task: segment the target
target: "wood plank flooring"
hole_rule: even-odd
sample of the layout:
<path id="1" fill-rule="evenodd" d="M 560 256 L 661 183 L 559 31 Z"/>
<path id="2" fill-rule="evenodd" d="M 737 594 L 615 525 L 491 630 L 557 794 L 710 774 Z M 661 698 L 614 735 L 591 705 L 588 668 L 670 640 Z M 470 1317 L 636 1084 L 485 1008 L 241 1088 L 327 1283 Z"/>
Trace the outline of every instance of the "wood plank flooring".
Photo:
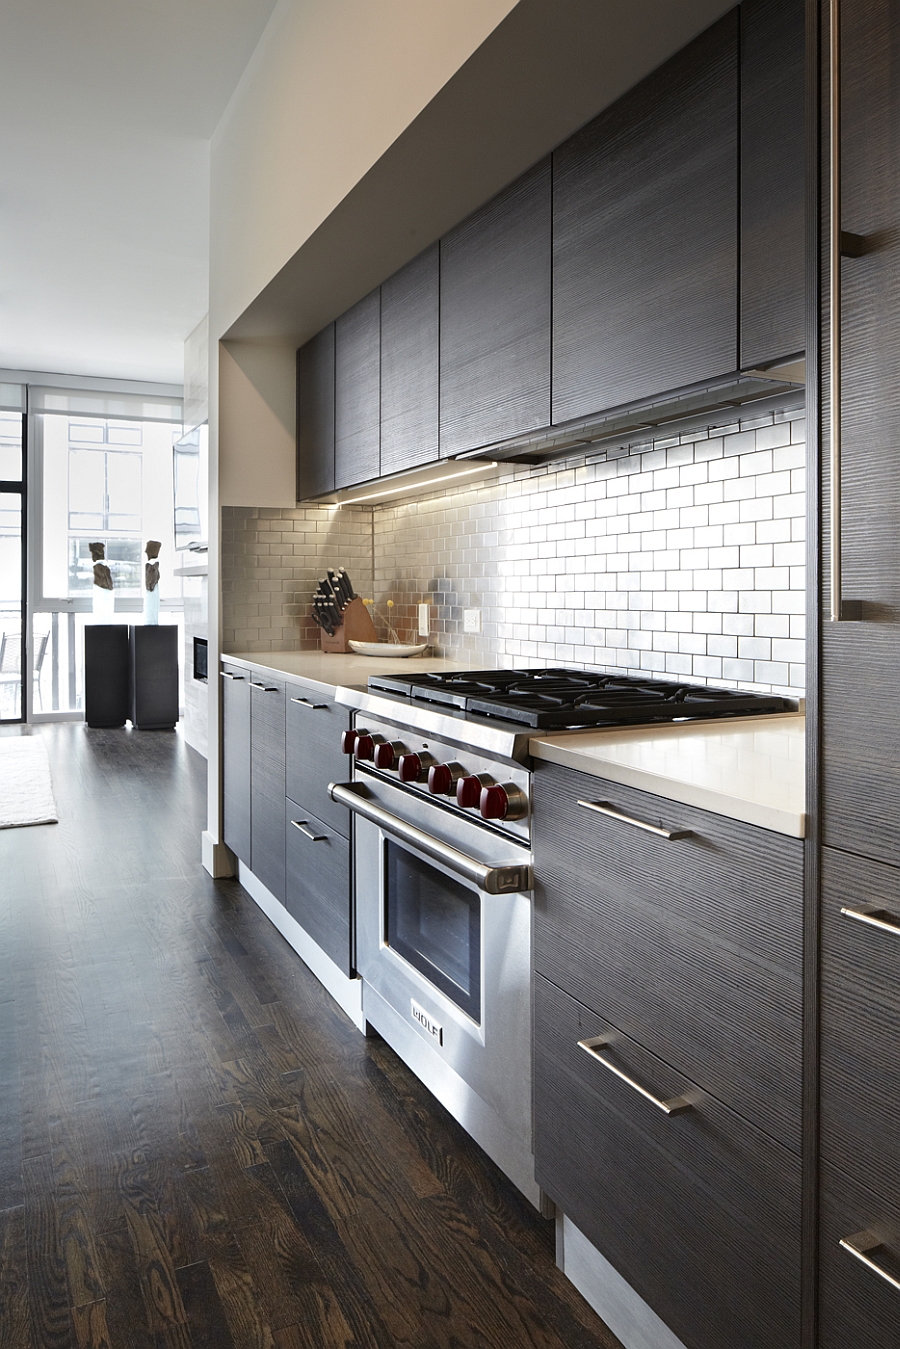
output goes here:
<path id="1" fill-rule="evenodd" d="M 205 815 L 205 763 L 174 734 L 95 730 L 65 723 L 37 728 L 50 753 L 61 824 L 0 832 L 0 1349 L 486 1349 L 614 1349 L 618 1344 L 553 1264 L 553 1233 L 382 1041 L 361 1037 L 236 881 L 212 881 L 199 865 L 199 838 Z"/>

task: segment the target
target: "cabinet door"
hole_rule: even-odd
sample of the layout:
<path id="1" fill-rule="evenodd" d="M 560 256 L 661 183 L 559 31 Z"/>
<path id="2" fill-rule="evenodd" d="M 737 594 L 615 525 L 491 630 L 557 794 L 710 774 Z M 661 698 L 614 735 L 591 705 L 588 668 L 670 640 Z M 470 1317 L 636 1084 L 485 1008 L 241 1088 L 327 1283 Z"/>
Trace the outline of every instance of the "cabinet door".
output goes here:
<path id="1" fill-rule="evenodd" d="M 328 783 L 335 781 L 345 782 L 351 777 L 352 761 L 340 751 L 341 733 L 350 726 L 350 709 L 336 703 L 333 698 L 302 685 L 289 684 L 287 690 L 286 719 L 286 796 L 346 838 L 350 832 L 350 814 L 347 808 L 333 802 L 327 794 Z"/>
<path id="2" fill-rule="evenodd" d="M 443 457 L 494 443 L 550 423 L 550 346 L 551 192 L 550 159 L 546 158 L 442 239 L 440 247 L 440 452 Z"/>
<path id="3" fill-rule="evenodd" d="M 797 1158 L 596 1015 L 539 976 L 535 980 L 534 1038 L 535 1176 L 540 1185 L 689 1349 L 796 1349 L 800 1335 L 800 1164 Z M 640 1088 L 672 1107 L 677 1100 L 688 1108 L 668 1115 L 640 1092 Z M 610 1035 L 609 1048 L 595 1047 L 601 1062 L 578 1043 Z"/>
<path id="4" fill-rule="evenodd" d="M 225 843 L 245 865 L 252 868 L 251 832 L 250 671 L 240 666 L 224 664 L 222 672 L 223 696 L 223 835 Z"/>
<path id="5" fill-rule="evenodd" d="M 805 17 L 803 0 L 744 0 L 741 6 L 741 214 L 740 365 L 749 369 L 805 349 Z"/>
<path id="6" fill-rule="evenodd" d="M 867 237 L 871 250 L 859 257 L 842 259 L 842 562 L 844 598 L 862 602 L 862 622 L 822 623 L 822 737 L 824 841 L 831 846 L 900 866 L 900 721 L 897 692 L 900 663 L 900 380 L 896 377 L 900 358 L 900 233 L 895 226 L 900 214 L 900 93 L 900 11 L 892 0 L 848 0 L 842 5 L 843 229 Z M 826 490 L 825 542 L 829 531 Z M 831 596 L 822 595 L 826 613 Z"/>
<path id="7" fill-rule="evenodd" d="M 285 684 L 264 670 L 255 670 L 250 685 L 251 707 L 251 793 L 252 869 L 255 875 L 280 902 L 284 902 L 285 886 L 284 815 L 285 783 Z"/>
<path id="8" fill-rule="evenodd" d="M 379 473 L 380 413 L 380 291 L 375 290 L 336 320 L 335 329 L 335 487 L 340 488 L 377 478 Z"/>
<path id="9" fill-rule="evenodd" d="M 286 865 L 285 908 L 347 977 L 352 973 L 352 937 L 349 844 L 347 839 L 291 800 L 286 799 L 284 820 Z"/>
<path id="10" fill-rule="evenodd" d="M 435 244 L 386 281 L 381 287 L 381 439 L 380 456 L 381 474 L 386 475 L 438 459 L 439 301 L 439 246 Z"/>
<path id="11" fill-rule="evenodd" d="M 878 1194 L 826 1165 L 822 1169 L 823 1194 L 820 1230 L 820 1304 L 819 1349 L 891 1349 L 898 1343 L 900 1322 L 900 1209 L 896 1192 L 890 1196 Z M 865 1264 L 840 1243 L 853 1239 L 871 1265 Z"/>
<path id="12" fill-rule="evenodd" d="M 733 371 L 737 367 L 738 119 L 738 17 L 735 9 L 553 152 L 553 422 L 558 423 Z"/>
<path id="13" fill-rule="evenodd" d="M 334 352 L 334 326 L 332 323 L 297 351 L 297 501 L 334 490 L 334 407 L 335 385 Z"/>
<path id="14" fill-rule="evenodd" d="M 900 1132 L 897 1121 L 900 1110 L 900 871 L 867 859 L 824 849 L 822 878 L 821 1145 L 825 1159 L 877 1193 L 900 1198 Z"/>
<path id="15" fill-rule="evenodd" d="M 802 842 L 558 766 L 541 763 L 535 775 L 534 840 L 535 857 L 534 968 L 662 1058 L 675 1065 L 740 1114 L 751 1108 L 753 1121 L 796 1152 L 800 1149 L 801 1104 Z M 608 804 L 631 819 L 690 833 L 671 840 L 592 811 L 580 802 Z"/>

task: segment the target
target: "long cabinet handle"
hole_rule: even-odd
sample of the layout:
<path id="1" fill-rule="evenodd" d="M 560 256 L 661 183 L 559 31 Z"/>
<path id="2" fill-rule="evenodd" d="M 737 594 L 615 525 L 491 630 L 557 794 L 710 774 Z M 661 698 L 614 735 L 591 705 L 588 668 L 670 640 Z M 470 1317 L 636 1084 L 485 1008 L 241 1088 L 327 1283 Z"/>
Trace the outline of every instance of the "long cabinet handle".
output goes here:
<path id="1" fill-rule="evenodd" d="M 307 822 L 303 821 L 291 820 L 291 824 L 300 832 L 312 841 L 316 842 L 321 841 L 328 841 L 328 835 L 318 835 L 311 831 L 307 826 Z"/>
<path id="2" fill-rule="evenodd" d="M 362 794 L 367 790 L 361 783 L 348 784 L 330 783 L 328 789 L 331 799 L 380 827 L 385 832 L 441 863 L 488 894 L 512 894 L 530 890 L 532 885 L 531 864 L 495 866 L 482 863 L 388 812 Z"/>
<path id="3" fill-rule="evenodd" d="M 608 802 L 592 802 L 578 799 L 577 806 L 629 825 L 671 841 L 687 838 L 693 836 L 693 831 L 688 829 L 668 829 L 664 827 L 654 825 L 623 813 Z"/>
<path id="4" fill-rule="evenodd" d="M 226 671 L 220 671 L 220 677 L 231 680 L 238 681 L 243 681 L 245 677 L 243 676 L 236 675 Z"/>
<path id="5" fill-rule="evenodd" d="M 301 705 L 311 710 L 326 710 L 329 704 L 316 704 L 309 701 L 308 699 L 292 696 L 289 700 L 293 703 Z"/>
<path id="6" fill-rule="evenodd" d="M 900 938 L 900 918 L 883 909 L 874 907 L 859 909 L 855 909 L 848 907 L 841 907 L 840 911 L 842 915 L 848 918 L 889 933 Z"/>
<path id="7" fill-rule="evenodd" d="M 839 1240 L 839 1245 L 872 1272 L 878 1276 L 900 1293 L 900 1281 L 870 1258 L 869 1252 L 879 1249 L 884 1244 L 879 1237 L 868 1231 L 863 1231 Z"/>
<path id="8" fill-rule="evenodd" d="M 830 524 L 829 561 L 830 621 L 858 621 L 863 617 L 861 600 L 844 601 L 842 588 L 842 383 L 841 310 L 842 255 L 861 257 L 865 251 L 865 239 L 842 230 L 841 133 L 841 23 L 840 0 L 829 0 L 829 151 L 830 167 L 829 240 L 829 410 L 830 436 L 829 466 Z"/>
<path id="9" fill-rule="evenodd" d="M 614 1042 L 612 1036 L 604 1035 L 578 1041 L 578 1047 L 590 1055 L 593 1059 L 643 1098 L 668 1116 L 674 1116 L 692 1108 L 692 1103 L 685 1097 L 677 1097 L 666 1100 L 656 1096 L 598 1052 L 602 1048 L 610 1048 Z"/>
<path id="10" fill-rule="evenodd" d="M 280 692 L 279 688 L 276 686 L 267 686 L 260 682 L 256 681 L 250 681 L 250 687 L 259 690 L 257 691 L 272 692 Z"/>

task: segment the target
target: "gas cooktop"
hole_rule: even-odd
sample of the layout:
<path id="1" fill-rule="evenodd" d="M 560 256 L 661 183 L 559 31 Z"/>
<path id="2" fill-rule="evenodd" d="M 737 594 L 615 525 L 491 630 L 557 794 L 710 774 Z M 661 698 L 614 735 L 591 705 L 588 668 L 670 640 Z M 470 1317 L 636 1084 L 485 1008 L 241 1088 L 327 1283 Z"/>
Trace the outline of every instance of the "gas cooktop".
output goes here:
<path id="1" fill-rule="evenodd" d="M 404 673 L 370 676 L 368 690 L 464 711 L 468 717 L 514 722 L 533 729 L 553 729 L 640 724 L 690 718 L 738 716 L 789 711 L 793 705 L 783 697 L 693 684 L 560 668 L 512 670 L 484 670 L 432 673 Z"/>

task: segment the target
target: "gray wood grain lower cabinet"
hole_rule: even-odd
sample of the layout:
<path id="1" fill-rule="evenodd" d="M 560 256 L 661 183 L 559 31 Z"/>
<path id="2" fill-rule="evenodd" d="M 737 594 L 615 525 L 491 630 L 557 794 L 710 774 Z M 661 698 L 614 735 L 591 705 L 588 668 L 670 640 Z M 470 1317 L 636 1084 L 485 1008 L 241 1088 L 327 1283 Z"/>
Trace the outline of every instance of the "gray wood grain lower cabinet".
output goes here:
<path id="1" fill-rule="evenodd" d="M 537 1182 L 689 1349 L 796 1349 L 800 1334 L 800 1167 L 797 1159 L 727 1107 L 539 975 L 535 980 L 535 1160 Z M 611 1046 L 597 1049 L 604 1060 L 668 1104 L 688 1103 L 668 1116 L 578 1044 L 610 1036 Z"/>
<path id="2" fill-rule="evenodd" d="M 801 841 L 555 765 L 540 762 L 535 775 L 535 872 L 534 959 L 538 971 L 742 1114 L 753 1098 L 752 1122 L 798 1154 L 801 1130 L 802 912 L 803 847 Z M 633 819 L 686 832 L 686 837 L 669 840 L 580 806 L 579 801 L 604 802 Z"/>
<path id="3" fill-rule="evenodd" d="M 285 896 L 285 864 L 283 814 L 285 791 L 285 683 L 264 670 L 253 670 L 250 685 L 251 741 L 251 831 L 252 869 L 254 874 L 282 904 Z"/>
<path id="4" fill-rule="evenodd" d="M 308 685 L 289 683 L 287 687 L 286 718 L 286 796 L 347 839 L 350 833 L 350 814 L 346 807 L 334 803 L 327 794 L 328 783 L 349 781 L 353 761 L 341 752 L 341 733 L 350 726 L 350 710 L 337 703 L 334 698 Z"/>
<path id="5" fill-rule="evenodd" d="M 797 840 L 555 765 L 539 763 L 535 774 L 534 1061 L 535 1161 L 537 1182 L 689 1349 L 797 1349 L 800 1343 L 801 1215 L 801 1130 L 802 844 Z M 591 804 L 618 811 L 617 819 L 591 809 Z M 671 838 L 641 827 L 671 830 Z"/>
<path id="6" fill-rule="evenodd" d="M 284 829 L 286 861 L 285 907 L 291 915 L 346 976 L 352 974 L 352 916 L 350 882 L 350 845 L 348 839 L 288 798 L 285 802 Z"/>
<path id="7" fill-rule="evenodd" d="M 222 669 L 223 737 L 223 835 L 225 844 L 247 866 L 252 866 L 251 837 L 251 782 L 250 671 L 243 667 L 224 663 Z"/>

